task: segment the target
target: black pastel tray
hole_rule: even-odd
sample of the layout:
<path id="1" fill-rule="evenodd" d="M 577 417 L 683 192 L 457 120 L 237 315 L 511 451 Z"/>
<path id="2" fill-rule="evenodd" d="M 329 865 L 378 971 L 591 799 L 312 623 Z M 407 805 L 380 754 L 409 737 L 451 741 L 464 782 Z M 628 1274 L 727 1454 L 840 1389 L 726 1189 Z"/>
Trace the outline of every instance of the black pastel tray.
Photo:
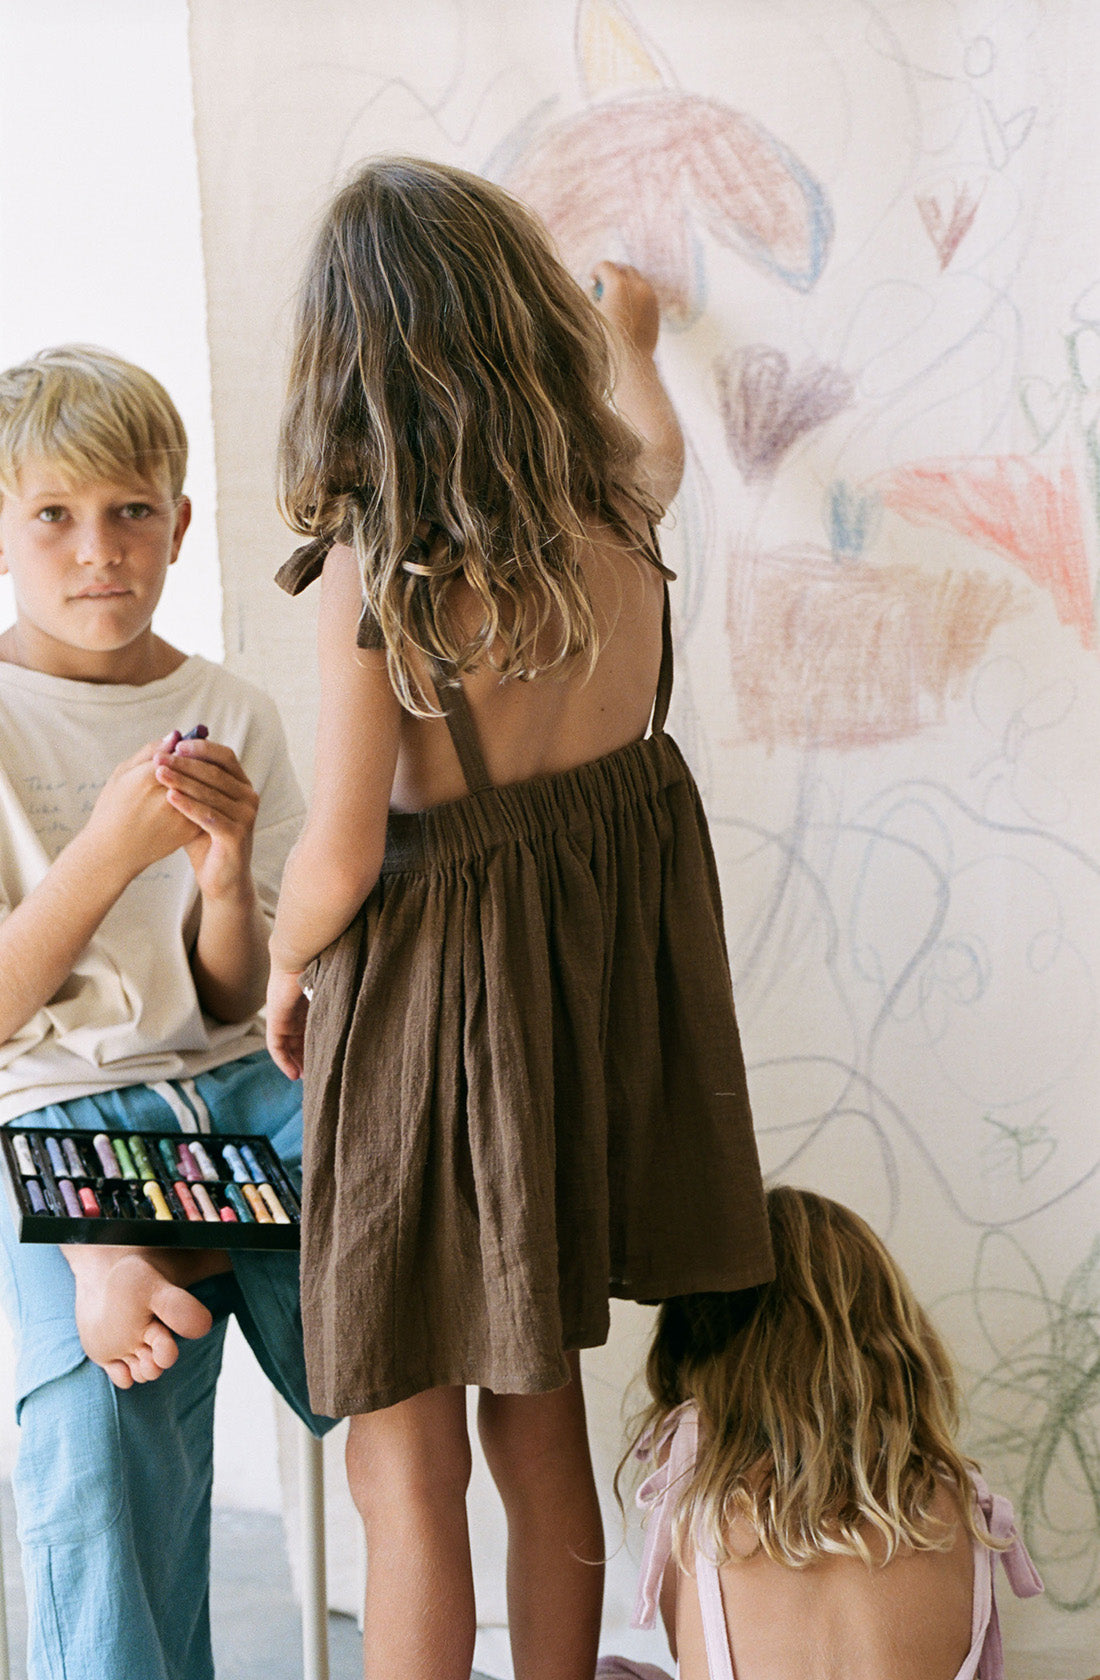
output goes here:
<path id="1" fill-rule="evenodd" d="M 89 1131 L 0 1125 L 0 1153 L 18 1236 L 22 1242 L 64 1243 L 85 1242 L 119 1245 L 297 1250 L 300 1239 L 300 1206 L 296 1188 L 265 1137 L 155 1132 Z"/>

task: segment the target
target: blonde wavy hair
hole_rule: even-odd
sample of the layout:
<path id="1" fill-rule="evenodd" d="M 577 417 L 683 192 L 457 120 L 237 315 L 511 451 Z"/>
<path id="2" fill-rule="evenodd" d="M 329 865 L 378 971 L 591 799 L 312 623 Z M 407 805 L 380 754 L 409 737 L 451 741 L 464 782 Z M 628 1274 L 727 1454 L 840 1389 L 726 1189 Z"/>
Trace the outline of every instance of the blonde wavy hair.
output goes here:
<path id="1" fill-rule="evenodd" d="M 663 1302 L 645 1373 L 653 1402 L 639 1421 L 639 1439 L 653 1438 L 668 1415 L 685 1401 L 694 1401 L 699 1413 L 699 1457 L 678 1496 L 675 1553 L 680 1562 L 702 1542 L 722 1561 L 731 1555 L 726 1539 L 735 1520 L 749 1524 L 763 1553 L 776 1562 L 800 1569 L 832 1554 L 886 1563 L 904 1546 L 925 1552 L 951 1548 L 956 1528 L 932 1513 L 937 1492 L 946 1485 L 968 1532 L 986 1546 L 997 1546 L 976 1516 L 968 1465 L 953 1443 L 958 1423 L 956 1382 L 946 1350 L 890 1254 L 869 1226 L 852 1211 L 818 1194 L 788 1187 L 773 1187 L 766 1196 L 776 1267 L 775 1281 L 750 1292 L 681 1296 Z"/>
<path id="2" fill-rule="evenodd" d="M 45 350 L 0 374 L 0 494 L 17 494 L 20 472 L 27 461 L 40 458 L 65 475 L 71 484 L 119 481 L 135 471 L 143 480 L 164 486 L 174 501 L 182 494 L 188 451 L 186 432 L 178 412 L 163 386 L 149 372 L 101 348 L 80 344 L 67 344 Z"/>
<path id="3" fill-rule="evenodd" d="M 656 559 L 639 536 L 661 512 L 636 482 L 640 440 L 610 406 L 612 369 L 608 338 L 599 312 L 553 254 L 545 231 L 529 211 L 500 187 L 457 168 L 414 158 L 387 157 L 362 166 L 329 206 L 316 236 L 299 299 L 279 449 L 279 501 L 285 520 L 298 532 L 349 544 L 358 558 L 365 606 L 381 628 L 393 687 L 405 707 L 419 716 L 435 712 L 416 673 L 415 654 L 460 674 L 492 660 L 502 677 L 531 678 L 582 656 L 594 663 L 600 640 L 580 561 L 592 521 L 602 522 L 624 545 Z M 450 586 L 461 575 L 477 597 L 481 618 L 472 635 L 457 621 Z"/>

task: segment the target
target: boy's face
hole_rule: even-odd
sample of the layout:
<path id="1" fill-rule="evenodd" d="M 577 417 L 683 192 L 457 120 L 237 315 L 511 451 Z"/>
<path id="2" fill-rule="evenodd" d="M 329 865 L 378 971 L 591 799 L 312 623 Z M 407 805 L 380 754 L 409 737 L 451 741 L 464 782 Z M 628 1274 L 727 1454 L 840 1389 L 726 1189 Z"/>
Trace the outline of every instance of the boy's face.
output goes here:
<path id="1" fill-rule="evenodd" d="M 0 573 L 11 575 L 17 608 L 16 624 L 5 638 L 8 657 L 33 669 L 81 680 L 138 683 L 151 680 L 155 644 L 150 625 L 170 565 L 175 559 L 191 515 L 187 497 L 174 501 L 166 487 L 133 474 L 114 482 L 94 481 L 66 489 L 64 474 L 48 461 L 30 460 L 20 470 L 18 492 L 5 495 L 0 506 Z"/>

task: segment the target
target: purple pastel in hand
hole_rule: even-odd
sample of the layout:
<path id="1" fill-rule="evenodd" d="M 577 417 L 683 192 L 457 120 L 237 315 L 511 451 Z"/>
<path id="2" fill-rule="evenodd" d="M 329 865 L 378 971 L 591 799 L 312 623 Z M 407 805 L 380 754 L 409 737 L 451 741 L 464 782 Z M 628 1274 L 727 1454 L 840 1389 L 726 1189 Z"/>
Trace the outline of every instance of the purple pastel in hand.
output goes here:
<path id="1" fill-rule="evenodd" d="M 208 737 L 209 732 L 207 726 L 201 723 L 180 737 L 181 740 L 204 739 Z"/>

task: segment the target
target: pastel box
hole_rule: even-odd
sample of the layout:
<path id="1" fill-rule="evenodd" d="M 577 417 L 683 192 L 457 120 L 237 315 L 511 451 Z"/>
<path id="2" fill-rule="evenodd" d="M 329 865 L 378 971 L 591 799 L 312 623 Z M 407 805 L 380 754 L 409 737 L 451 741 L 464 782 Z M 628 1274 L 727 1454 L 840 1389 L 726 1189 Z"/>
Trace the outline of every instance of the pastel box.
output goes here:
<path id="1" fill-rule="evenodd" d="M 300 1205 L 296 1188 L 265 1137 L 156 1132 L 84 1131 L 12 1124 L 0 1127 L 0 1151 L 18 1236 L 22 1242 L 94 1242 L 117 1245 L 295 1250 L 300 1243 Z"/>

